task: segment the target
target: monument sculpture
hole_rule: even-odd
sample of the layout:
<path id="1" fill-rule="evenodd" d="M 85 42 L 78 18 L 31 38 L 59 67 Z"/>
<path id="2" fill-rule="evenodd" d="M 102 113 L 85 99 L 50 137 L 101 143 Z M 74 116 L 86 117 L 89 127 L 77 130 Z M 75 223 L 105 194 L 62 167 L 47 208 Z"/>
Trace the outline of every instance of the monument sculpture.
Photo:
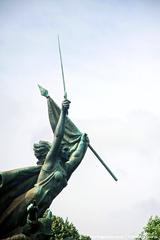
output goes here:
<path id="1" fill-rule="evenodd" d="M 61 52 L 59 43 L 59 48 L 64 88 L 64 99 L 62 103 L 61 110 L 50 96 L 47 90 L 40 86 L 39 87 L 42 96 L 44 96 L 47 100 L 49 121 L 54 135 L 52 143 L 45 141 L 39 141 L 39 143 L 35 143 L 33 147 L 35 156 L 38 160 L 36 166 L 34 166 L 18 169 L 2 172 L 0 172 L 0 238 L 14 235 L 20 233 L 33 234 L 35 227 L 46 224 L 41 220 L 45 212 L 50 206 L 52 202 L 63 189 L 63 188 L 67 186 L 67 183 L 73 173 L 81 162 L 86 152 L 88 146 L 116 181 L 117 179 L 111 171 L 102 160 L 89 143 L 89 140 L 86 133 L 82 134 L 74 124 L 68 117 L 68 113 L 70 102 L 67 98 L 65 86 Z"/>
<path id="2" fill-rule="evenodd" d="M 1 172 L 1 182 L 0 195 L 1 193 L 0 206 L 1 210 L 0 223 L 1 234 L 5 235 L 9 232 L 18 231 L 17 228 L 24 225 L 27 218 L 27 207 L 35 201 L 38 207 L 37 217 L 41 217 L 49 207 L 53 200 L 62 190 L 66 186 L 69 179 L 74 170 L 78 167 L 84 156 L 89 142 L 86 134 L 82 134 L 76 133 L 74 127 L 69 120 L 66 119 L 70 103 L 67 99 L 63 101 L 61 110 L 59 115 L 59 109 L 57 108 L 58 113 L 55 111 L 56 105 L 48 94 L 48 91 L 40 87 L 42 95 L 47 98 L 50 123 L 54 133 L 54 138 L 52 143 L 44 141 L 39 141 L 39 143 L 34 144 L 34 148 L 35 156 L 38 158 L 37 167 L 29 167 L 25 169 L 18 169 L 7 172 Z M 53 113 L 57 113 L 57 116 L 54 116 Z"/>

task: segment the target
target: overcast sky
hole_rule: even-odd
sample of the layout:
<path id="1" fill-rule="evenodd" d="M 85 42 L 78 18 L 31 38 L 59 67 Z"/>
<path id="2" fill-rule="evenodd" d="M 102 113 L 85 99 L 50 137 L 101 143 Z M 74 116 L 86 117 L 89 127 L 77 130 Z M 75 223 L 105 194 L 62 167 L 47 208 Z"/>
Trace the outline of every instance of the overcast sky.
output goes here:
<path id="1" fill-rule="evenodd" d="M 54 214 L 70 219 L 81 233 L 90 235 L 95 239 L 131 239 L 141 231 L 151 215 L 159 214 L 160 202 L 160 190 L 159 186 L 160 178 L 160 93 L 160 0 L 76 0 L 72 1 L 40 0 L 0 0 L 0 82 L 1 86 L 0 97 L 1 119 L 0 129 L 1 135 L 0 151 L 1 157 L 1 169 L 3 170 L 32 165 L 36 162 L 32 148 L 33 143 L 39 140 L 52 140 L 52 133 L 48 121 L 46 101 L 41 97 L 37 87 L 37 83 L 49 89 L 50 94 L 60 106 L 63 96 L 63 89 L 57 43 L 57 35 L 60 35 L 68 97 L 72 102 L 70 108 L 69 115 L 82 132 L 88 133 L 91 144 L 120 180 L 115 182 L 95 157 L 89 149 L 82 163 L 70 179 L 67 187 L 54 201 L 51 207 Z"/>

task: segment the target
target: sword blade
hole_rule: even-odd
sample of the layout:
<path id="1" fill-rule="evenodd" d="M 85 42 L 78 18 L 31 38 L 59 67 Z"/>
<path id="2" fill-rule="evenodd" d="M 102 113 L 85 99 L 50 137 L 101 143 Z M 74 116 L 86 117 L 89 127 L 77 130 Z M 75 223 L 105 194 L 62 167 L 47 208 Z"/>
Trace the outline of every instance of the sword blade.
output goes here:
<path id="1" fill-rule="evenodd" d="M 58 38 L 58 43 L 59 53 L 61 66 L 62 78 L 63 82 L 64 94 L 64 99 L 67 99 L 67 95 L 65 82 L 64 73 L 63 66 L 62 57 L 60 43 L 59 35 Z"/>

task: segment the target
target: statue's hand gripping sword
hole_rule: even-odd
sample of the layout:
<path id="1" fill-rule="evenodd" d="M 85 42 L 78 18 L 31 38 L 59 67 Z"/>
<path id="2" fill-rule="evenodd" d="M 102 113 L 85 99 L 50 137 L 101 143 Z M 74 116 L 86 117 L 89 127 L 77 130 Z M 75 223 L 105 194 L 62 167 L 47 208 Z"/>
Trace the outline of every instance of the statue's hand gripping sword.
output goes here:
<path id="1" fill-rule="evenodd" d="M 113 178 L 115 181 L 119 181 L 118 180 L 111 170 L 110 169 L 101 158 L 98 154 L 93 148 L 90 144 L 88 146 L 90 149 L 101 163 Z M 64 95 L 64 99 L 67 99 L 67 95 L 65 82 L 64 73 L 63 66 L 62 57 L 60 43 L 59 35 L 58 38 L 58 44 L 60 59 L 61 66 L 62 76 L 63 81 Z"/>

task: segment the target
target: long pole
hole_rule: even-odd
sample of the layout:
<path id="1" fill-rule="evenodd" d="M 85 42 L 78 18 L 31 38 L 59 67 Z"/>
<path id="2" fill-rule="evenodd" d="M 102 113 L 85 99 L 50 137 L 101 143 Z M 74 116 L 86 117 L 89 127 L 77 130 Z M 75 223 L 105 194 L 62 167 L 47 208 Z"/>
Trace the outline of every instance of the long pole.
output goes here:
<path id="1" fill-rule="evenodd" d="M 101 158 L 98 154 L 93 148 L 90 144 L 88 146 L 93 153 L 94 153 L 97 158 L 109 173 L 113 178 L 115 181 L 119 181 L 118 180 L 111 170 L 110 169 Z"/>

